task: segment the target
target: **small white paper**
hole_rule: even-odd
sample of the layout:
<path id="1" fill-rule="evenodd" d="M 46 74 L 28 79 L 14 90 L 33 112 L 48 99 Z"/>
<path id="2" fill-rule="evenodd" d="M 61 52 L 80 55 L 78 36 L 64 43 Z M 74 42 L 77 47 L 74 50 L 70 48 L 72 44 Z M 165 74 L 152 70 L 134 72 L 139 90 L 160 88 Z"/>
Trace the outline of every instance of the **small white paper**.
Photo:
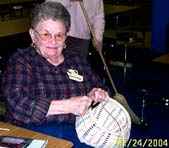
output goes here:
<path id="1" fill-rule="evenodd" d="M 33 140 L 27 148 L 45 148 L 48 142 L 47 140 L 39 140 L 35 139 L 37 140 Z"/>

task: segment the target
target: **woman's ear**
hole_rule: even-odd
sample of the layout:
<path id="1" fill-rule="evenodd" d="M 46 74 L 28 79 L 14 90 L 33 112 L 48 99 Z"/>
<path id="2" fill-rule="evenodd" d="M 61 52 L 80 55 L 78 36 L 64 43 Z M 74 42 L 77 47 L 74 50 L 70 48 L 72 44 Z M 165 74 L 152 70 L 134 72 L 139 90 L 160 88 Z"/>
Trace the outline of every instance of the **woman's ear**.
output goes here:
<path id="1" fill-rule="evenodd" d="M 35 34 L 33 29 L 31 28 L 30 27 L 29 32 L 30 36 L 32 40 L 32 42 L 35 42 Z"/>

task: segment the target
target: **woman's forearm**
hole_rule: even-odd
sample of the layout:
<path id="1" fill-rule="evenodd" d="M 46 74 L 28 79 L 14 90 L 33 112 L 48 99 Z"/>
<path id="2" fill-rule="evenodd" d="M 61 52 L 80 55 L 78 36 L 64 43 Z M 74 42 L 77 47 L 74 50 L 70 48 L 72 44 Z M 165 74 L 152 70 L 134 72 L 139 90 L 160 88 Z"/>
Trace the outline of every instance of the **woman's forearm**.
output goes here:
<path id="1" fill-rule="evenodd" d="M 50 103 L 49 109 L 47 115 L 47 116 L 50 115 L 67 114 L 70 113 L 69 104 L 69 100 L 55 100 L 51 101 L 51 105 Z"/>

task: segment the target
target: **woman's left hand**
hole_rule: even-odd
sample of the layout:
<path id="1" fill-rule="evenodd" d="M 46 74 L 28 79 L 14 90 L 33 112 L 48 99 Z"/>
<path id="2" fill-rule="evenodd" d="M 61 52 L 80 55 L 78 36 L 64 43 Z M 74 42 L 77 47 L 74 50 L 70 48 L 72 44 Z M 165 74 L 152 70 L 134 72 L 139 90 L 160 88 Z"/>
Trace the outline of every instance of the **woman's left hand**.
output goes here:
<path id="1" fill-rule="evenodd" d="M 93 102 L 94 100 L 94 103 L 100 102 L 108 99 L 109 95 L 108 95 L 107 91 L 104 90 L 100 88 L 93 88 L 88 94 L 88 98 L 89 96 L 92 100 Z"/>

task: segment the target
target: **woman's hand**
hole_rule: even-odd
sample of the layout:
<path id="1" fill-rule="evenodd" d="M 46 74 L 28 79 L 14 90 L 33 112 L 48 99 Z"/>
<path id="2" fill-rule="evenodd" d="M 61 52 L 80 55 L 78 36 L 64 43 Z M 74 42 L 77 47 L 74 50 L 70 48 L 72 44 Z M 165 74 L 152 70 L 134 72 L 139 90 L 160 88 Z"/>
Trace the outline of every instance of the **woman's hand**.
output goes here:
<path id="1" fill-rule="evenodd" d="M 68 107 L 70 112 L 76 115 L 84 115 L 85 113 L 88 109 L 92 102 L 92 100 L 87 96 L 78 96 L 76 97 L 71 97 L 69 100 L 69 105 Z"/>
<path id="2" fill-rule="evenodd" d="M 88 97 L 93 101 L 94 101 L 94 104 L 98 102 L 100 102 L 108 99 L 109 96 L 107 92 L 104 90 L 100 88 L 94 88 L 88 93 Z"/>
<path id="3" fill-rule="evenodd" d="M 88 94 L 87 96 L 81 96 L 71 97 L 70 99 L 62 100 L 53 100 L 50 105 L 47 115 L 47 116 L 50 115 L 64 114 L 71 113 L 75 115 L 84 115 L 85 113 L 91 105 L 91 104 L 94 105 L 98 102 L 100 102 L 104 100 L 107 100 L 108 96 L 108 93 L 102 89 L 100 88 L 93 88 Z"/>

